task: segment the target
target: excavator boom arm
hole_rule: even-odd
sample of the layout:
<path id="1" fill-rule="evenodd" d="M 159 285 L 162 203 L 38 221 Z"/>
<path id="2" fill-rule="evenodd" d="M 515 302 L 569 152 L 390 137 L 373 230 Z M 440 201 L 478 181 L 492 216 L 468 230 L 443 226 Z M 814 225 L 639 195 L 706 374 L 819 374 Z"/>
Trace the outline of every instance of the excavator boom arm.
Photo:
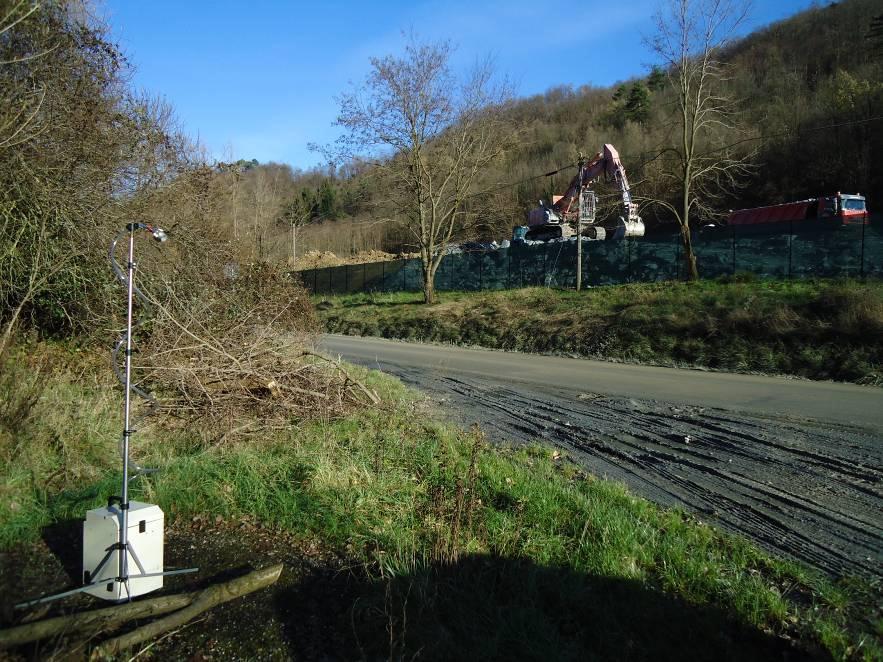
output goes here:
<path id="1" fill-rule="evenodd" d="M 621 192 L 625 211 L 625 218 L 631 220 L 638 218 L 632 202 L 628 180 L 617 150 L 610 144 L 605 144 L 602 152 L 600 152 L 582 166 L 571 182 L 565 194 L 553 205 L 553 209 L 558 213 L 566 216 L 570 212 L 573 205 L 578 200 L 581 191 L 599 178 L 602 174 L 606 175 L 607 179 L 615 181 Z"/>
<path id="2" fill-rule="evenodd" d="M 610 144 L 605 144 L 602 151 L 589 160 L 581 160 L 577 174 L 571 181 L 565 194 L 548 206 L 542 200 L 539 207 L 529 211 L 527 217 L 527 223 L 533 233 L 542 233 L 544 228 L 556 228 L 557 236 L 561 236 L 564 228 L 577 221 L 580 195 L 602 175 L 609 181 L 615 181 L 621 193 L 624 213 L 617 223 L 611 219 L 606 219 L 594 229 L 595 233 L 605 230 L 609 238 L 635 237 L 644 236 L 644 225 L 632 200 L 628 179 L 617 150 Z"/>

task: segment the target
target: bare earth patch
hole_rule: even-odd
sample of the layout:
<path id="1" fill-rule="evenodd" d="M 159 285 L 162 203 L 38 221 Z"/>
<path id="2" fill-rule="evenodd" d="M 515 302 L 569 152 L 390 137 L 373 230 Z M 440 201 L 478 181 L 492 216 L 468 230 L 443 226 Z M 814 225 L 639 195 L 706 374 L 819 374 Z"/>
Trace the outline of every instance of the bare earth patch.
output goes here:
<path id="1" fill-rule="evenodd" d="M 142 648 L 146 649 L 137 659 L 174 660 L 292 660 L 351 659 L 358 656 L 352 634 L 341 630 L 337 616 L 348 612 L 355 599 L 354 588 L 364 581 L 364 573 L 312 541 L 299 540 L 282 531 L 271 529 L 249 520 L 227 522 L 207 517 L 173 524 L 166 529 L 166 567 L 200 566 L 199 574 L 167 577 L 162 593 L 183 593 L 245 573 L 250 569 L 281 562 L 286 565 L 278 582 L 269 588 L 211 609 L 184 627 Z M 10 609 L 15 602 L 73 586 L 80 572 L 80 522 L 70 521 L 48 528 L 41 542 L 0 553 L 0 588 L 3 594 L 3 627 L 22 615 Z M 39 660 L 58 655 L 59 659 L 83 659 L 86 650 L 74 638 L 42 642 L 7 654 L 2 660 Z M 86 595 L 65 599 L 42 611 L 44 616 L 109 606 Z M 65 651 L 74 647 L 74 654 L 65 658 Z"/>

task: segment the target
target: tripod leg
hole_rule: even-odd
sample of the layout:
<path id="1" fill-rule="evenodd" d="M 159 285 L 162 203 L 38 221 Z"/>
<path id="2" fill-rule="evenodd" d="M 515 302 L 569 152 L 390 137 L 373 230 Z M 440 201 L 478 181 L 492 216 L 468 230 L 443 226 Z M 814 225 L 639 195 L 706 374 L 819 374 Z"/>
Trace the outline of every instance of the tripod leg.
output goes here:
<path id="1" fill-rule="evenodd" d="M 90 579 L 94 582 L 103 568 L 108 562 L 115 548 L 115 545 L 112 545 L 106 549 L 106 554 L 95 569 L 91 572 Z"/>
<path id="2" fill-rule="evenodd" d="M 140 561 L 133 547 L 129 541 L 127 545 L 129 555 L 131 556 L 139 570 L 141 575 L 146 574 L 145 570 Z"/>

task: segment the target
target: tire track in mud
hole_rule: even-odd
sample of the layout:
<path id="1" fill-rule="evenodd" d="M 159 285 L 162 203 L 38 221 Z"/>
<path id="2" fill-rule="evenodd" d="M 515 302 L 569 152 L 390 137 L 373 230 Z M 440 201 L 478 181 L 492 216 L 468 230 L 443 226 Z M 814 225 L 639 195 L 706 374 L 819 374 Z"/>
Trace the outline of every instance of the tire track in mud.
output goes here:
<path id="1" fill-rule="evenodd" d="M 856 575 L 883 577 L 883 448 L 880 431 L 855 426 L 770 415 L 744 414 L 727 410 L 572 392 L 536 393 L 530 386 L 435 374 L 394 366 L 383 367 L 447 405 L 446 411 L 463 424 L 479 423 L 492 441 L 526 443 L 541 440 L 567 450 L 570 456 L 592 473 L 624 482 L 636 493 L 666 506 L 679 506 L 728 531 L 744 535 L 770 551 L 794 558 L 833 576 Z"/>

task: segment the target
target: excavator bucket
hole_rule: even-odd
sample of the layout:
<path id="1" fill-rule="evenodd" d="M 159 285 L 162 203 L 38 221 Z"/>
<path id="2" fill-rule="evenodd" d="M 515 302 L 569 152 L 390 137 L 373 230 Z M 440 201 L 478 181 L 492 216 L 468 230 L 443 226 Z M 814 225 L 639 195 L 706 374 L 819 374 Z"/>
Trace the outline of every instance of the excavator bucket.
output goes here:
<path id="1" fill-rule="evenodd" d="M 608 229 L 607 238 L 609 239 L 620 240 L 629 237 L 642 237 L 645 233 L 645 227 L 640 217 L 634 217 L 630 219 L 619 217 L 615 223 L 613 228 Z"/>
<path id="2" fill-rule="evenodd" d="M 625 221 L 625 237 L 643 237 L 645 233 L 645 227 L 641 217 L 637 217 Z"/>

